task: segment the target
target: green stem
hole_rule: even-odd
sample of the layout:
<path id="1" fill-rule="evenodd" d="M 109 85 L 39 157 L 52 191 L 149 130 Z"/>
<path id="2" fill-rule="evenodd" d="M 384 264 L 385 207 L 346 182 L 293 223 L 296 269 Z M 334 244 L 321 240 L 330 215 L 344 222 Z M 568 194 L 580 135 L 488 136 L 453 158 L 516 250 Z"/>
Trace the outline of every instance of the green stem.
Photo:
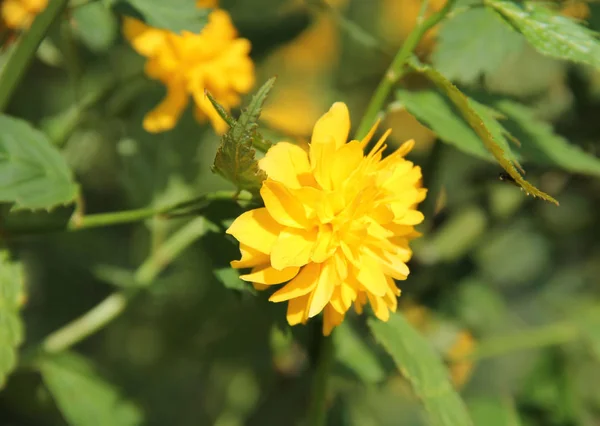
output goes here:
<path id="1" fill-rule="evenodd" d="M 0 75 L 0 112 L 4 112 L 11 98 L 19 83 L 26 73 L 27 68 L 34 56 L 38 47 L 45 36 L 50 26 L 61 14 L 67 5 L 68 0 L 51 0 L 45 9 L 36 17 L 31 26 L 25 33 L 20 36 L 16 46 L 12 52 Z"/>
<path id="2" fill-rule="evenodd" d="M 415 27 L 409 35 L 395 56 L 384 76 L 381 80 L 372 97 L 365 113 L 358 127 L 356 134 L 356 139 L 362 139 L 367 133 L 376 120 L 379 113 L 382 109 L 394 85 L 403 75 L 405 71 L 404 66 L 427 31 L 444 19 L 454 4 L 456 0 L 448 0 L 443 8 Z"/>
<path id="3" fill-rule="evenodd" d="M 333 363 L 334 351 L 333 340 L 331 336 L 323 336 L 319 325 L 319 343 L 318 354 L 316 362 L 316 369 L 313 381 L 306 425 L 309 426 L 325 426 L 327 417 L 327 390 L 330 371 Z"/>
<path id="4" fill-rule="evenodd" d="M 250 200 L 249 196 L 240 194 L 236 191 L 217 191 L 203 195 L 195 199 L 187 201 L 160 207 L 153 207 L 109 213 L 105 213 L 82 216 L 78 216 L 74 215 L 66 228 L 71 231 L 122 224 L 140 221 L 152 217 L 178 211 L 189 207 L 196 206 L 203 202 L 208 202 L 218 200 Z"/>
<path id="5" fill-rule="evenodd" d="M 578 329 L 574 324 L 567 322 L 562 322 L 530 330 L 525 330 L 504 336 L 491 337 L 483 340 L 477 345 L 477 349 L 468 358 L 474 360 L 479 360 L 503 355 L 517 351 L 540 348 L 564 344 L 580 338 L 580 333 Z"/>
<path id="6" fill-rule="evenodd" d="M 146 287 L 151 284 L 158 275 L 186 248 L 210 230 L 214 230 L 216 226 L 203 217 L 198 217 L 189 222 L 177 231 L 157 250 L 146 259 L 137 269 L 134 276 L 139 287 L 125 291 L 121 291 L 113 293 L 85 314 L 47 336 L 41 344 L 41 349 L 47 353 L 55 353 L 63 351 L 71 347 L 101 329 L 116 318 L 124 311 L 132 297 L 139 293 L 140 288 Z"/>

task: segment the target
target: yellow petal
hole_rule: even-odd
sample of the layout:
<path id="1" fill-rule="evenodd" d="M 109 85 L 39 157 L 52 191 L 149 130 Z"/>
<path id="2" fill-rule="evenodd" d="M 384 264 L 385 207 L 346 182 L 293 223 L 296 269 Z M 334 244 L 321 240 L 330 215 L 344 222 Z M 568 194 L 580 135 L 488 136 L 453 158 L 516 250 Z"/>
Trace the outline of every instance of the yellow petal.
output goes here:
<path id="1" fill-rule="evenodd" d="M 281 302 L 306 295 L 312 291 L 316 286 L 320 274 L 321 268 L 320 264 L 310 263 L 301 269 L 297 276 L 270 297 L 268 301 L 275 302 Z"/>
<path id="2" fill-rule="evenodd" d="M 405 225 L 416 225 L 421 223 L 424 219 L 424 214 L 416 210 L 408 210 L 402 217 L 396 218 L 395 223 Z"/>
<path id="3" fill-rule="evenodd" d="M 241 243 L 263 253 L 270 254 L 273 246 L 279 234 L 284 228 L 271 217 L 266 208 L 259 208 L 244 213 L 237 218 L 231 225 L 226 232 L 234 237 Z"/>
<path id="4" fill-rule="evenodd" d="M 330 190 L 332 189 L 332 185 L 330 171 L 330 165 L 331 159 L 335 156 L 336 148 L 332 137 L 328 136 L 329 139 L 323 142 L 321 141 L 312 142 L 310 145 L 309 152 L 310 163 L 313 170 L 313 175 L 316 181 L 323 189 Z"/>
<path id="5" fill-rule="evenodd" d="M 371 128 L 366 136 L 360 141 L 360 145 L 363 150 L 368 144 L 372 138 L 376 131 L 381 121 L 379 118 L 374 125 Z"/>
<path id="6" fill-rule="evenodd" d="M 374 313 L 375 313 L 376 317 L 385 322 L 388 321 L 390 315 L 389 310 L 382 297 L 377 296 L 367 293 L 368 298 Z"/>
<path id="7" fill-rule="evenodd" d="M 166 38 L 166 31 L 150 27 L 141 21 L 134 18 L 125 17 L 123 21 L 123 32 L 125 37 L 131 44 L 136 51 L 140 54 L 148 57 L 165 48 Z"/>
<path id="8" fill-rule="evenodd" d="M 298 228 L 307 228 L 309 224 L 304 207 L 298 199 L 287 189 L 285 185 L 270 179 L 265 179 L 261 188 L 260 193 L 266 207 L 270 214 L 276 221 L 282 225 Z"/>
<path id="9" fill-rule="evenodd" d="M 308 230 L 293 228 L 285 228 L 279 235 L 273 247 L 271 255 L 271 265 L 277 269 L 282 269 L 291 266 L 303 266 L 309 263 L 317 238 L 318 233 L 317 228 Z"/>
<path id="10" fill-rule="evenodd" d="M 288 304 L 287 313 L 286 317 L 289 325 L 293 326 L 305 322 L 306 318 L 305 314 L 307 310 L 307 307 L 309 299 L 309 294 L 296 298 L 289 300 Z"/>
<path id="11" fill-rule="evenodd" d="M 384 296 L 386 292 L 387 288 L 386 278 L 378 261 L 370 256 L 363 255 L 361 259 L 361 267 L 357 270 L 356 278 L 365 290 L 377 296 Z"/>
<path id="12" fill-rule="evenodd" d="M 332 256 L 336 249 L 336 247 L 332 245 L 333 237 L 333 227 L 329 224 L 324 224 L 319 226 L 318 231 L 318 235 L 311 258 L 313 262 L 321 263 L 328 259 L 328 258 Z"/>
<path id="13" fill-rule="evenodd" d="M 177 84 L 167 87 L 167 95 L 157 107 L 146 115 L 143 122 L 143 126 L 145 130 L 151 133 L 156 133 L 166 131 L 172 129 L 179 119 L 188 102 L 188 95 L 184 88 Z"/>
<path id="14" fill-rule="evenodd" d="M 341 147 L 329 161 L 329 173 L 333 189 L 340 189 L 348 178 L 359 166 L 364 157 L 362 148 L 356 140 Z"/>
<path id="15" fill-rule="evenodd" d="M 247 268 L 265 264 L 269 264 L 270 259 L 268 255 L 252 248 L 244 244 L 240 244 L 241 259 L 237 260 L 231 261 L 231 266 L 234 268 Z"/>
<path id="16" fill-rule="evenodd" d="M 312 292 L 310 302 L 308 317 L 311 318 L 320 313 L 330 300 L 335 287 L 339 283 L 339 279 L 337 276 L 335 266 L 330 260 L 322 264 L 321 272 L 319 276 L 315 290 Z"/>
<path id="17" fill-rule="evenodd" d="M 295 267 L 286 268 L 282 270 L 278 270 L 270 266 L 264 266 L 262 267 L 257 267 L 253 268 L 250 274 L 241 275 L 240 278 L 246 281 L 268 285 L 280 284 L 290 280 L 298 274 L 299 268 Z"/>
<path id="18" fill-rule="evenodd" d="M 332 105 L 329 111 L 320 118 L 314 126 L 311 143 L 329 143 L 333 142 L 336 148 L 339 148 L 347 142 L 350 125 L 350 118 L 347 106 L 341 102 L 337 102 Z"/>
<path id="19" fill-rule="evenodd" d="M 311 179 L 311 170 L 307 152 L 298 146 L 287 142 L 279 142 L 268 150 L 264 157 L 259 161 L 259 165 L 267 174 L 270 179 L 280 182 L 289 188 L 300 188 L 307 177 Z"/>
<path id="20" fill-rule="evenodd" d="M 323 327 L 322 331 L 324 336 L 329 336 L 331 332 L 334 328 L 342 323 L 344 318 L 344 315 L 336 311 L 331 305 L 327 305 L 324 310 Z"/>

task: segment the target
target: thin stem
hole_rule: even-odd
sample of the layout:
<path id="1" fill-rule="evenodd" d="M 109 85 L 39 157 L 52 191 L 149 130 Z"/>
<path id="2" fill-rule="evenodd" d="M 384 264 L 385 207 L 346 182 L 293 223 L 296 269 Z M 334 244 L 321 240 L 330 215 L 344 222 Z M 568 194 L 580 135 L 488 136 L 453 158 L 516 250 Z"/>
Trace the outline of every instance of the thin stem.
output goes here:
<path id="1" fill-rule="evenodd" d="M 427 31 L 441 21 L 448 13 L 453 6 L 456 0 L 448 0 L 442 9 L 435 13 L 419 25 L 417 25 L 409 35 L 397 53 L 374 93 L 370 101 L 366 111 L 358 127 L 356 134 L 356 139 L 362 139 L 367 133 L 376 120 L 379 113 L 382 109 L 386 100 L 394 85 L 403 75 L 405 71 L 404 66 Z"/>
<path id="2" fill-rule="evenodd" d="M 476 351 L 465 358 L 473 360 L 479 360 L 503 355 L 514 352 L 523 350 L 541 348 L 564 344 L 575 340 L 582 337 L 576 325 L 568 322 L 562 322 L 545 326 L 530 330 L 525 330 L 504 336 L 493 337 L 482 340 L 478 345 Z"/>
<path id="3" fill-rule="evenodd" d="M 26 73 L 27 68 L 34 56 L 37 49 L 47 32 L 52 23 L 60 16 L 62 12 L 67 6 L 68 0 L 51 0 L 43 11 L 37 16 L 29 29 L 21 35 L 5 66 L 0 74 L 0 112 L 5 110 L 13 94 L 21 80 Z"/>
<path id="4" fill-rule="evenodd" d="M 334 355 L 334 348 L 332 336 L 322 336 L 321 327 L 319 326 L 318 334 L 319 338 L 319 344 L 318 353 L 316 361 L 316 369 L 313 381 L 306 425 L 309 426 L 325 426 L 327 417 L 327 390 L 329 377 Z"/>
<path id="5" fill-rule="evenodd" d="M 139 287 L 113 293 L 89 311 L 46 337 L 40 346 L 45 353 L 54 353 L 66 350 L 104 327 L 116 318 L 124 311 L 132 297 L 139 293 L 140 289 L 151 284 L 158 275 L 186 248 L 210 230 L 214 230 L 216 226 L 203 217 L 199 217 L 192 220 L 177 231 L 154 253 L 149 256 L 138 268 L 134 276 Z"/>
<path id="6" fill-rule="evenodd" d="M 160 207 L 151 207 L 139 209 L 108 213 L 94 214 L 76 218 L 71 220 L 66 228 L 71 231 L 129 223 L 138 221 L 176 211 L 193 206 L 196 206 L 203 202 L 208 202 L 216 200 L 234 200 L 249 199 L 247 195 L 243 197 L 236 191 L 214 191 L 216 192 L 206 194 L 200 197 L 187 201 Z"/>

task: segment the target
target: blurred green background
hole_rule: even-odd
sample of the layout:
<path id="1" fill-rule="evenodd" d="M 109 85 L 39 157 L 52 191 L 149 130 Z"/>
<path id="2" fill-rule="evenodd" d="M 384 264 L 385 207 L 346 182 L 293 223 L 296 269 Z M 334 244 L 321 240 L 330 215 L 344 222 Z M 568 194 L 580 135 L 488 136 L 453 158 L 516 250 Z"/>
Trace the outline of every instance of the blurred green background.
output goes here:
<path id="1" fill-rule="evenodd" d="M 418 143 L 410 157 L 439 185 L 436 214 L 426 218 L 423 237 L 415 241 L 410 278 L 402 284 L 401 308 L 448 362 L 452 378 L 466 400 L 477 426 L 513 425 L 538 426 L 600 425 L 600 394 L 596 387 L 600 374 L 600 319 L 598 298 L 600 267 L 600 179 L 567 171 L 551 162 L 523 162 L 527 178 L 560 201 L 560 207 L 529 197 L 517 187 L 498 180 L 500 168 L 443 143 L 404 109 L 402 99 L 391 104 L 383 128 L 393 127 L 392 146 L 414 137 Z M 149 289 L 136 296 L 117 320 L 76 346 L 76 350 L 94 362 L 99 374 L 139 407 L 146 425 L 296 425 L 304 418 L 310 394 L 316 336 L 313 326 L 287 327 L 283 307 L 268 303 L 266 293 L 253 294 L 246 285 L 220 272 L 238 255 L 236 244 L 217 228 L 183 252 Z M 188 110 L 174 130 L 153 136 L 141 128 L 142 118 L 163 96 L 164 88 L 142 76 L 143 61 L 120 35 L 120 17 L 99 1 L 75 8 L 68 18 L 53 26 L 6 112 L 27 120 L 46 132 L 61 149 L 81 184 L 87 213 L 118 211 L 186 199 L 210 191 L 233 187 L 210 170 L 219 139 L 210 127 L 197 124 Z M 264 134 L 271 140 L 308 140 L 314 122 L 335 101 L 347 101 L 356 126 L 393 53 L 413 26 L 421 3 L 417 0 L 351 0 L 331 2 L 331 9 L 285 0 L 222 1 L 221 7 L 229 11 L 242 36 L 252 40 L 258 85 L 275 74 L 279 78 L 262 117 Z M 549 121 L 556 133 L 594 157 L 600 149 L 600 74 L 596 71 L 545 57 L 534 51 L 520 36 L 493 35 L 478 44 L 478 34 L 493 32 L 471 11 L 437 29 L 419 45 L 419 57 L 430 61 L 472 96 L 483 101 L 502 98 L 523 103 L 539 121 Z M 169 235 L 189 221 L 190 217 L 71 232 L 35 233 L 6 241 L 26 267 L 26 300 L 23 310 L 27 338 L 23 352 L 69 321 L 86 312 L 116 289 L 131 285 L 128 277 Z M 389 358 L 369 335 L 363 317 L 350 316 L 335 336 L 337 351 L 328 400 L 330 425 L 422 425 L 420 406 Z M 37 374 L 20 368 L 0 394 L 0 426 L 61 425 L 66 423 Z M 49 221 L 64 222 L 72 211 L 66 207 L 49 214 L 9 214 L 6 207 L 0 220 L 16 229 L 46 228 Z M 591 29 L 600 30 L 600 6 L 569 3 L 566 13 L 587 20 Z M 233 203 L 220 203 L 208 210 L 217 223 L 227 223 L 241 211 Z M 428 88 L 419 76 L 407 76 L 401 85 L 410 92 Z M 493 38 L 505 44 L 503 57 L 488 44 Z M 466 363 L 464 357 L 481 345 L 486 349 Z M 580 324 L 587 334 L 564 332 Z M 433 163 L 431 152 L 438 145 L 438 157 Z"/>

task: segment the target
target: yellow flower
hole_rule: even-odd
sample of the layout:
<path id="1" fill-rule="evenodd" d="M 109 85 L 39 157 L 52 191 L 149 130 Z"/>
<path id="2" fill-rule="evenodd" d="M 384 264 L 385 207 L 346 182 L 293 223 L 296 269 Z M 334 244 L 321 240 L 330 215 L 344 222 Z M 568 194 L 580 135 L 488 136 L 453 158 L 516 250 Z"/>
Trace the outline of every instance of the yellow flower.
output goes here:
<path id="1" fill-rule="evenodd" d="M 463 329 L 458 335 L 455 342 L 446 355 L 450 363 L 450 373 L 452 381 L 456 387 L 462 387 L 467 381 L 470 378 L 474 365 L 473 361 L 469 360 L 468 356 L 473 353 L 476 347 L 476 343 L 474 338 L 471 333 Z"/>
<path id="2" fill-rule="evenodd" d="M 425 198 L 426 190 L 421 187 L 421 170 L 404 158 L 414 145 L 414 141 L 408 141 L 392 154 L 382 159 L 387 131 L 366 156 L 363 151 L 376 129 L 376 125 L 362 141 L 347 141 L 350 125 L 349 113 L 345 103 L 335 103 L 328 112 L 319 119 L 314 127 L 308 152 L 288 142 L 281 142 L 272 147 L 258 164 L 268 175 L 260 191 L 265 207 L 249 211 L 238 217 L 227 231 L 240 242 L 241 260 L 231 262 L 233 268 L 252 268 L 250 273 L 240 276 L 258 289 L 289 282 L 269 297 L 272 302 L 288 302 L 287 319 L 290 326 L 304 322 L 324 311 L 323 333 L 327 335 L 340 324 L 351 305 L 359 314 L 368 301 L 379 319 L 386 321 L 397 306 L 397 297 L 401 294 L 393 279 L 405 280 L 410 272 L 406 264 L 412 255 L 408 241 L 418 235 L 413 226 L 423 221 L 423 214 L 416 210 L 416 205 Z"/>
<path id="3" fill-rule="evenodd" d="M 220 5 L 218 0 L 197 0 L 196 3 L 196 7 L 203 8 L 216 8 Z"/>
<path id="4" fill-rule="evenodd" d="M 137 52 L 148 58 L 145 69 L 147 75 L 164 83 L 167 90 L 166 98 L 152 111 L 146 115 L 143 125 L 148 132 L 158 133 L 173 128 L 186 106 L 191 95 L 194 101 L 196 118 L 202 122 L 208 118 L 218 133 L 223 133 L 227 127 L 205 95 L 206 88 L 221 105 L 228 109 L 239 105 L 241 101 L 240 95 L 249 92 L 254 83 L 254 66 L 249 56 L 251 46 L 248 40 L 237 37 L 237 33 L 227 12 L 217 9 L 210 13 L 208 23 L 199 34 L 184 31 L 180 34 L 150 27 L 133 18 L 126 18 L 124 24 L 124 34 Z"/>
<path id="5" fill-rule="evenodd" d="M 35 16 L 41 12 L 47 6 L 48 0 L 3 0 L 1 3 L 1 12 L 2 20 L 7 28 L 15 30 L 21 30 L 29 28 Z"/>

